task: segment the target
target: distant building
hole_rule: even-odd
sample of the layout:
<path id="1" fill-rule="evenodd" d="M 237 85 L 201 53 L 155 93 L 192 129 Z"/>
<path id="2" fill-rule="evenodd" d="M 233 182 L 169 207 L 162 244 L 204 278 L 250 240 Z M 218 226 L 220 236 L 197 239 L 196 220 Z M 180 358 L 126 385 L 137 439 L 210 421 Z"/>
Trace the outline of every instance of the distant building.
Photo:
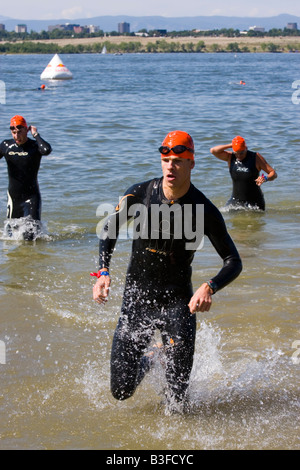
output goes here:
<path id="1" fill-rule="evenodd" d="M 250 29 L 249 30 L 255 31 L 256 32 L 260 32 L 264 33 L 265 32 L 265 28 L 264 27 L 256 26 L 252 26 L 248 28 Z"/>
<path id="2" fill-rule="evenodd" d="M 130 33 L 130 24 L 125 22 L 121 22 L 123 23 L 118 23 L 118 31 L 120 34 L 129 33 Z"/>
<path id="3" fill-rule="evenodd" d="M 57 25 L 52 25 L 48 26 L 48 31 L 51 32 L 55 30 L 56 29 L 61 30 L 65 30 L 65 25 L 55 24 Z"/>
<path id="4" fill-rule="evenodd" d="M 5 29 L 5 25 L 4 24 L 0 24 L 0 31 L 4 31 Z"/>
<path id="5" fill-rule="evenodd" d="M 80 28 L 80 26 L 79 24 L 75 24 L 65 23 L 67 24 L 62 24 L 52 25 L 48 26 L 48 31 L 51 32 L 56 29 L 67 31 L 75 31 L 74 27 L 75 28 Z"/>
<path id="6" fill-rule="evenodd" d="M 297 27 L 297 23 L 287 23 L 287 24 L 286 28 L 291 30 L 295 30 L 299 29 Z"/>
<path id="7" fill-rule="evenodd" d="M 140 37 L 147 37 L 150 35 L 146 32 L 135 32 L 134 35 Z"/>
<path id="8" fill-rule="evenodd" d="M 77 24 L 73 24 L 67 23 L 66 24 L 62 24 L 52 25 L 48 26 L 48 32 L 51 32 L 56 29 L 66 31 L 73 31 L 77 34 L 81 33 L 82 32 L 87 31 L 90 33 L 95 33 L 99 31 L 99 27 L 94 25 L 85 26 L 81 26 Z"/>
<path id="9" fill-rule="evenodd" d="M 27 33 L 27 25 L 25 24 L 18 24 L 20 25 L 16 25 L 15 28 L 15 32 L 18 33 Z"/>
<path id="10" fill-rule="evenodd" d="M 165 29 L 156 29 L 155 31 L 161 36 L 166 36 L 167 34 L 167 30 Z"/>
<path id="11" fill-rule="evenodd" d="M 74 24 L 66 23 L 65 26 L 64 30 L 65 29 L 67 31 L 74 31 L 74 28 L 77 28 L 81 26 L 78 24 Z"/>
<path id="12" fill-rule="evenodd" d="M 74 26 L 73 29 L 76 34 L 79 34 L 83 32 L 84 30 L 85 29 L 81 26 Z"/>
<path id="13" fill-rule="evenodd" d="M 85 26 L 86 29 L 88 29 L 89 33 L 94 33 L 98 32 L 100 28 L 98 27 L 100 26 L 90 25 L 89 26 Z"/>
<path id="14" fill-rule="evenodd" d="M 63 30 L 63 29 L 62 25 L 58 25 L 58 24 L 56 25 L 52 25 L 48 26 L 48 32 L 51 32 L 55 30 L 56 29 Z"/>

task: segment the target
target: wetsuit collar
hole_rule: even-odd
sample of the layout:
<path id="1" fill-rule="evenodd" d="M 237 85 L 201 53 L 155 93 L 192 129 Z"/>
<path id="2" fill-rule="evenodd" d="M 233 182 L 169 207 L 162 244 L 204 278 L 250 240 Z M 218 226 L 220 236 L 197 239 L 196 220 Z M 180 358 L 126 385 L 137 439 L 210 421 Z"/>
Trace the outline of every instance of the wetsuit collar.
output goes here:
<path id="1" fill-rule="evenodd" d="M 159 190 L 161 202 L 164 204 L 171 204 L 180 203 L 182 200 L 184 198 L 189 194 L 192 189 L 193 186 L 191 182 L 188 190 L 184 195 L 179 198 L 170 199 L 166 198 L 166 197 L 163 190 L 163 177 L 162 177 L 159 182 Z"/>
<path id="2" fill-rule="evenodd" d="M 242 159 L 238 158 L 237 154 L 235 153 L 237 152 L 234 152 L 234 156 L 237 161 L 241 162 L 245 160 L 248 154 L 248 150 L 247 148 Z"/>

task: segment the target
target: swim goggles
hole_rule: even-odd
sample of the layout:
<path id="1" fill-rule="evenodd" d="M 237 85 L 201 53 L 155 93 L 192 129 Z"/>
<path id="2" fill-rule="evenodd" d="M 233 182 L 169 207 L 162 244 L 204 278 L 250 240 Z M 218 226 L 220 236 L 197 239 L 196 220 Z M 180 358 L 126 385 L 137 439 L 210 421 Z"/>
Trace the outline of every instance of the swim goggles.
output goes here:
<path id="1" fill-rule="evenodd" d="M 171 148 L 167 146 L 162 146 L 158 149 L 160 153 L 164 155 L 168 155 L 171 151 L 175 154 L 180 154 L 186 152 L 184 151 L 189 151 L 194 154 L 194 150 L 190 148 L 183 145 L 177 145 Z"/>
<path id="2" fill-rule="evenodd" d="M 21 129 L 25 128 L 25 127 L 21 125 L 17 125 L 15 126 L 10 126 L 10 130 L 13 131 L 21 130 Z"/>

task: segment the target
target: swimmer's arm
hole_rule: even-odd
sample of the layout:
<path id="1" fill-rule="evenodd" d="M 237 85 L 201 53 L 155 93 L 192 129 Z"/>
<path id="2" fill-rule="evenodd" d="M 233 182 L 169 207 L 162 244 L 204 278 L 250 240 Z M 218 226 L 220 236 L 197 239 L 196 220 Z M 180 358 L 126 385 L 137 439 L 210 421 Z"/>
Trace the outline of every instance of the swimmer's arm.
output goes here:
<path id="1" fill-rule="evenodd" d="M 115 212 L 108 219 L 100 235 L 99 248 L 99 270 L 103 267 L 109 268 L 111 259 L 117 240 L 119 232 L 119 214 Z"/>
<path id="2" fill-rule="evenodd" d="M 109 272 L 109 268 L 112 255 L 116 244 L 117 238 L 119 232 L 117 220 L 118 220 L 118 212 L 114 212 L 108 219 L 100 235 L 99 248 L 99 271 L 105 271 Z M 111 280 L 110 275 L 101 275 L 97 280 L 93 287 L 93 298 L 97 303 L 101 304 L 107 301 Z M 112 232 L 115 228 L 115 234 Z"/>
<path id="3" fill-rule="evenodd" d="M 215 292 L 223 288 L 234 280 L 242 272 L 242 264 L 240 256 L 234 243 L 228 232 L 224 219 L 218 209 L 212 205 L 212 210 L 207 216 L 205 222 L 205 234 L 207 235 L 215 249 L 223 261 L 223 265 L 219 272 L 215 276 L 211 278 L 215 287 Z"/>
<path id="4" fill-rule="evenodd" d="M 48 155 L 51 153 L 52 149 L 50 144 L 43 139 L 41 137 L 39 133 L 38 132 L 36 127 L 31 125 L 30 128 L 31 133 L 34 138 L 35 138 L 38 145 L 38 148 L 41 155 Z"/>
<path id="5" fill-rule="evenodd" d="M 136 202 L 137 198 L 131 193 L 126 193 L 116 208 L 115 212 L 109 217 L 100 235 L 99 250 L 99 266 L 101 271 L 109 271 L 111 259 L 117 240 L 119 233 L 121 223 L 129 219 L 128 214 L 128 207 Z M 93 287 L 93 299 L 100 304 L 106 302 L 109 292 L 111 281 L 109 274 L 104 276 L 100 276 Z"/>
<path id="6" fill-rule="evenodd" d="M 135 195 L 130 193 L 126 193 L 121 200 L 117 206 L 114 213 L 109 216 L 100 234 L 99 249 L 99 265 L 100 269 L 103 267 L 109 268 L 111 259 L 119 234 L 120 228 L 125 223 L 131 218 L 128 214 L 130 206 L 136 203 L 137 199 Z"/>
<path id="7" fill-rule="evenodd" d="M 267 162 L 258 152 L 256 155 L 256 166 L 258 170 L 259 171 L 263 171 L 267 173 L 268 181 L 271 181 L 276 179 L 277 178 L 277 174 L 276 172 Z M 255 180 L 258 186 L 259 186 L 266 181 L 263 177 L 264 176 L 260 176 Z"/>
<path id="8" fill-rule="evenodd" d="M 205 233 L 208 237 L 219 255 L 223 260 L 223 265 L 220 271 L 215 276 L 210 279 L 214 286 L 214 292 L 207 282 L 203 283 L 196 291 L 189 302 L 189 308 L 191 313 L 202 312 L 209 311 L 212 303 L 212 295 L 217 291 L 221 289 L 234 280 L 242 272 L 242 263 L 238 252 L 233 241 L 228 232 L 223 217 L 215 206 L 211 205 L 211 211 L 205 216 Z"/>
<path id="9" fill-rule="evenodd" d="M 211 279 L 216 287 L 216 291 L 213 292 L 213 291 L 206 282 L 201 285 L 196 291 L 192 297 L 188 305 L 191 313 L 193 314 L 197 312 L 205 312 L 210 310 L 212 303 L 212 296 L 217 290 L 221 289 L 234 280 L 240 273 L 242 269 L 242 264 L 239 255 L 232 253 L 224 262 L 223 266 L 217 275 L 211 278 Z"/>
<path id="10" fill-rule="evenodd" d="M 7 149 L 7 144 L 6 146 L 5 141 L 3 141 L 0 145 L 0 160 L 3 156 L 4 157 L 6 149 Z"/>
<path id="11" fill-rule="evenodd" d="M 218 145 L 210 149 L 210 153 L 212 154 L 221 160 L 229 162 L 231 157 L 232 152 L 228 152 L 226 149 L 232 148 L 232 144 L 230 143 L 231 144 L 222 145 Z"/>

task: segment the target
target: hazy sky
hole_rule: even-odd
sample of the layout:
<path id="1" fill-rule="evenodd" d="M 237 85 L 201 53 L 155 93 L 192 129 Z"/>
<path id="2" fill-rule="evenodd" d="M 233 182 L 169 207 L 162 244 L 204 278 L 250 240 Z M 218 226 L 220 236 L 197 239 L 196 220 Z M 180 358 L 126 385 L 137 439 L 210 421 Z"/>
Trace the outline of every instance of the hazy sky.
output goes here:
<path id="1" fill-rule="evenodd" d="M 214 15 L 231 16 L 254 17 L 275 16 L 282 13 L 288 13 L 293 15 L 300 16 L 300 4 L 299 0 L 252 0 L 248 1 L 238 0 L 122 0 L 110 0 L 106 1 L 92 0 L 53 0 L 41 2 L 40 0 L 13 0 L 12 2 L 6 1 L 1 2 L 0 15 L 18 19 L 66 19 L 87 18 L 95 16 L 116 15 L 143 16 L 163 16 L 167 17 L 200 16 L 209 16 Z"/>

